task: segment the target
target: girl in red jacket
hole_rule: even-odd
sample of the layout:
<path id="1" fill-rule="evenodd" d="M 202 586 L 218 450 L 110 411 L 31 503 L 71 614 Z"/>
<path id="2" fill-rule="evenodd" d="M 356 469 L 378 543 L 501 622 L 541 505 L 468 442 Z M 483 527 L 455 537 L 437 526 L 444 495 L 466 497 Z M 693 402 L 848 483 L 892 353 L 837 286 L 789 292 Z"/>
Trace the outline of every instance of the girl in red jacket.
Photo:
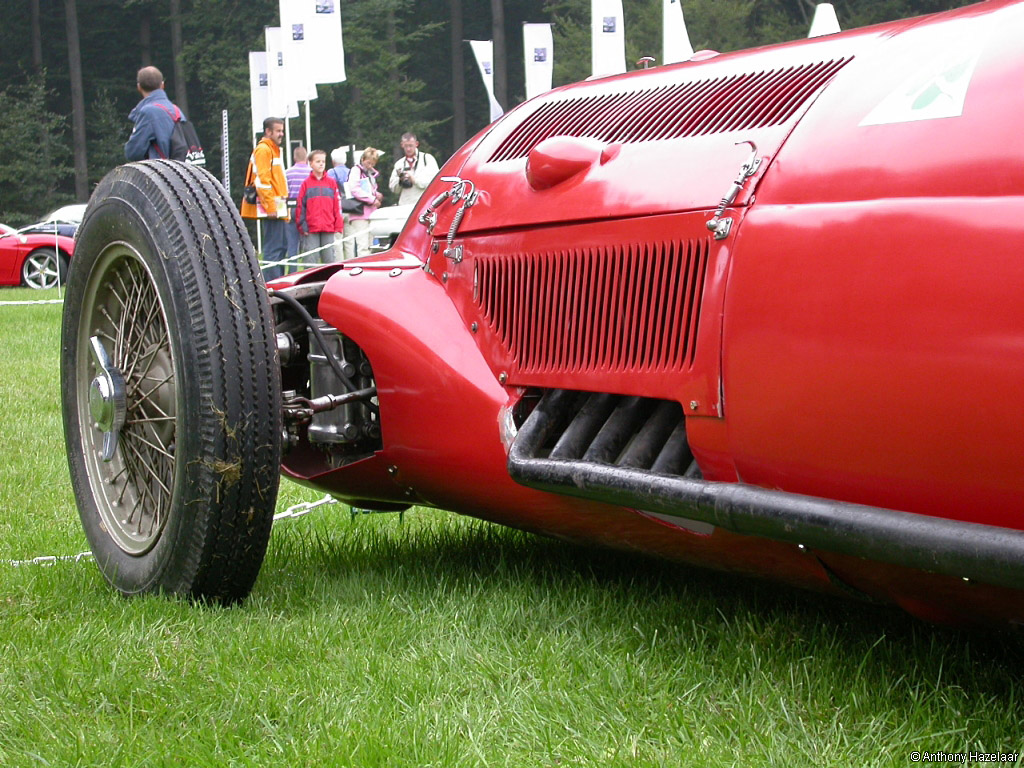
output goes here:
<path id="1" fill-rule="evenodd" d="M 318 249 L 315 253 L 305 256 L 305 263 L 311 265 L 342 260 L 341 244 L 336 242 L 335 234 L 344 231 L 344 224 L 340 208 L 341 194 L 335 180 L 325 173 L 326 153 L 322 150 L 313 150 L 308 157 L 311 172 L 300 188 L 297 199 L 296 222 L 300 237 L 300 250 L 304 253 Z"/>

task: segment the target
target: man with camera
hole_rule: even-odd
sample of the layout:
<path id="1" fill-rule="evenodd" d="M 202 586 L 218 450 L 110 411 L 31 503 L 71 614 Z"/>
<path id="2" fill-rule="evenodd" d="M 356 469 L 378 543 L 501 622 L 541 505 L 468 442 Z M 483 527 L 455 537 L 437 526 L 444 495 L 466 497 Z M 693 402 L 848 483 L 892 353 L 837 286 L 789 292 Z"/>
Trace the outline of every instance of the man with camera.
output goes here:
<path id="1" fill-rule="evenodd" d="M 414 133 L 403 133 L 400 144 L 405 155 L 396 162 L 390 177 L 389 186 L 392 192 L 399 193 L 398 205 L 414 204 L 438 172 L 438 164 L 432 155 L 418 150 L 419 143 Z"/>

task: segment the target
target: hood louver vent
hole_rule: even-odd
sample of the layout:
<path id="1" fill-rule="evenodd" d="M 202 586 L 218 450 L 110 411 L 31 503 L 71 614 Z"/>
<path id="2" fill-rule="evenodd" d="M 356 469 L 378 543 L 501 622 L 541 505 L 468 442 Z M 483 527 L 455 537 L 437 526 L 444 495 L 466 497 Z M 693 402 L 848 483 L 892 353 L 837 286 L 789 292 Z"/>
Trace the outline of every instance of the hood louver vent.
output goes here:
<path id="1" fill-rule="evenodd" d="M 846 58 L 754 73 L 748 73 L 661 86 L 633 92 L 573 98 L 544 104 L 518 126 L 500 145 L 488 160 L 494 162 L 526 157 L 532 148 L 542 141 L 553 136 L 589 137 L 608 143 L 632 143 L 720 133 L 773 126 L 786 122 L 851 59 Z"/>
<path id="2" fill-rule="evenodd" d="M 651 371 L 684 370 L 693 364 L 699 315 L 709 251 L 708 239 L 576 249 L 557 253 L 503 254 L 476 260 L 475 300 L 518 371 L 528 374 L 555 371 Z"/>

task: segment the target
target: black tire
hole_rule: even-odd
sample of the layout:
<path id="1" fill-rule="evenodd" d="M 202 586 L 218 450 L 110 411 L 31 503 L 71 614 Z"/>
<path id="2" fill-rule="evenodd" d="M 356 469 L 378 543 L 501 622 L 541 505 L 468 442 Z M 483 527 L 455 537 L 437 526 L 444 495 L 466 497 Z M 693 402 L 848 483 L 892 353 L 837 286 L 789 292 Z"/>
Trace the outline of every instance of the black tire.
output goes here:
<path id="1" fill-rule="evenodd" d="M 96 188 L 79 231 L 64 304 L 61 369 L 65 434 L 72 483 L 82 523 L 97 564 L 108 581 L 124 594 L 163 592 L 225 603 L 241 600 L 250 592 L 265 554 L 277 498 L 282 428 L 280 374 L 269 302 L 255 253 L 236 208 L 215 178 L 203 170 L 172 161 L 151 161 L 116 167 Z M 90 337 L 99 338 L 113 370 L 105 378 Z M 117 437 L 115 456 L 107 462 L 101 456 L 104 430 Z M 124 393 L 119 405 L 118 376 Z M 119 413 L 125 425 L 116 428 Z"/>
<path id="2" fill-rule="evenodd" d="M 21 274 L 21 283 L 28 287 L 39 290 L 55 287 L 66 282 L 68 270 L 68 260 L 65 254 L 54 249 L 45 247 L 36 249 L 29 253 L 22 263 Z"/>

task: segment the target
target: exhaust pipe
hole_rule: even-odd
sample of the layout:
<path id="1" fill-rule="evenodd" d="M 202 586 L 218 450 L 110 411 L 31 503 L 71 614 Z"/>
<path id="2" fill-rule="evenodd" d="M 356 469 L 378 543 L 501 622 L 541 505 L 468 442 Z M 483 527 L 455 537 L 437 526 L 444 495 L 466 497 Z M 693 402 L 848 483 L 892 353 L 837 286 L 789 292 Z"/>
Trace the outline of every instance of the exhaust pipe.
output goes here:
<path id="1" fill-rule="evenodd" d="M 552 458 L 543 454 L 565 422 L 565 411 L 572 408 L 580 393 L 556 389 L 546 394 L 523 424 L 511 446 L 507 468 L 514 481 L 532 488 L 704 522 L 734 532 L 1016 589 L 1024 589 L 1024 531 L 826 499 L 736 483 L 720 483 L 573 458 Z"/>

